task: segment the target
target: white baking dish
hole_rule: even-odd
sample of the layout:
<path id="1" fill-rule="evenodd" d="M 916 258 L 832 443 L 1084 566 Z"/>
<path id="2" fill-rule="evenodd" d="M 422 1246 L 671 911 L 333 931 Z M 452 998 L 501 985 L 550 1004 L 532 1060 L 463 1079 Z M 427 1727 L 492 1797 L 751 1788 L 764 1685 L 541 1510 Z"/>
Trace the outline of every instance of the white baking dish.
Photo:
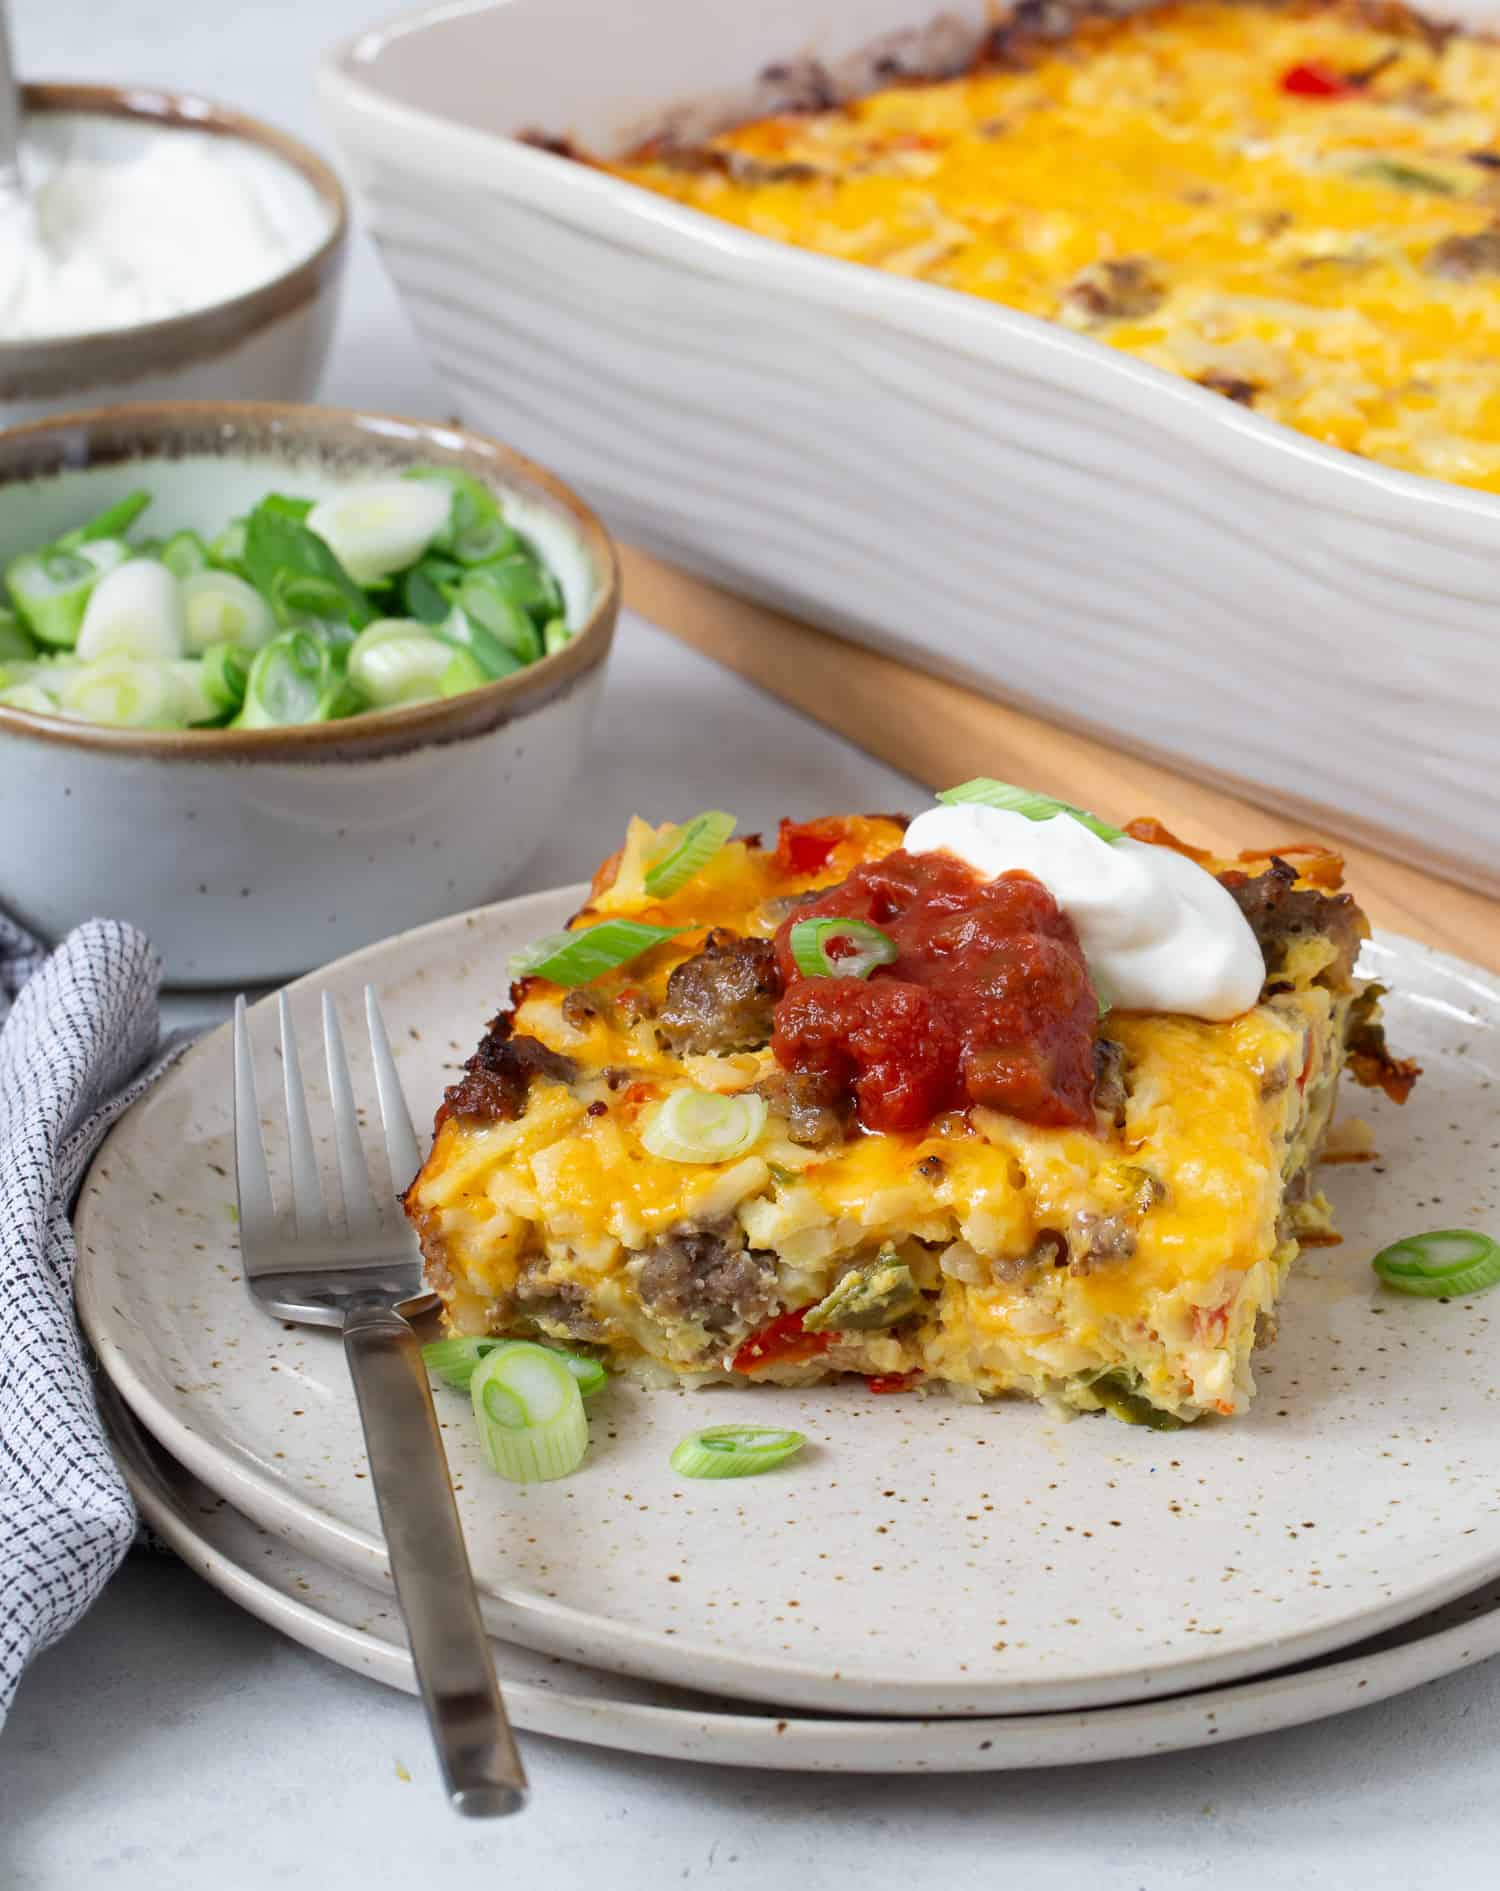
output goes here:
<path id="1" fill-rule="evenodd" d="M 537 127 L 607 151 L 676 102 L 745 87 L 767 63 L 806 51 L 834 61 L 893 28 L 924 24 L 922 0 L 630 0 L 484 0 L 430 10 L 349 42 L 324 64 L 320 95 L 389 268 L 464 418 L 560 468 L 622 533 L 716 580 L 1135 749 L 1179 762 L 1483 888 L 1500 893 L 1500 501 L 1329 449 L 1105 346 L 1002 307 L 755 238 L 506 135 Z M 1465 0 L 1470 23 L 1496 19 L 1496 0 Z M 986 16 L 982 0 L 950 8 L 973 24 Z"/>

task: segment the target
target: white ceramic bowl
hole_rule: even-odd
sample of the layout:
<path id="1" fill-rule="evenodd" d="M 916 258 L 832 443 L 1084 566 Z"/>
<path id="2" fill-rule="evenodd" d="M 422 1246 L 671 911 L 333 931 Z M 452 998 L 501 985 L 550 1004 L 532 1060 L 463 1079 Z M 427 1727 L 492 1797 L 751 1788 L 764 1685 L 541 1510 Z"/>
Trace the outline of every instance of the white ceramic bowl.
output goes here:
<path id="1" fill-rule="evenodd" d="M 386 261 L 460 413 L 545 455 L 593 496 L 615 529 L 715 579 L 1137 750 L 1182 763 L 1478 886 L 1500 893 L 1500 771 L 1493 762 L 1500 679 L 1500 501 L 1334 451 L 1095 341 L 977 299 L 762 240 L 505 135 L 534 127 L 607 151 L 676 102 L 745 86 L 769 62 L 809 50 L 831 61 L 931 14 L 935 0 L 723 0 L 480 0 L 437 8 L 356 38 L 325 62 L 321 98 Z M 947 9 L 976 25 L 990 14 L 986 0 L 957 0 Z M 1462 0 L 1449 10 L 1494 20 L 1497 0 Z"/>
<path id="2" fill-rule="evenodd" d="M 0 426 L 10 426 L 63 409 L 133 400 L 229 398 L 265 400 L 307 400 L 317 389 L 332 334 L 347 245 L 348 217 L 344 192 L 333 170 L 309 148 L 259 120 L 193 96 L 144 87 L 53 83 L 25 85 L 22 96 L 31 131 L 44 142 L 67 146 L 92 159 L 118 161 L 136 156 L 147 139 L 178 132 L 221 140 L 228 158 L 285 244 L 289 260 L 270 277 L 241 294 L 186 313 L 120 328 L 0 342 Z"/>
<path id="3" fill-rule="evenodd" d="M 49 940 L 96 913 L 133 921 L 157 943 L 171 983 L 197 985 L 254 982 L 289 976 L 406 926 L 492 899 L 530 858 L 566 797 L 580 762 L 619 607 L 614 549 L 597 520 L 561 482 L 504 447 L 447 426 L 332 410 L 229 403 L 178 403 L 77 414 L 0 434 L 0 560 L 54 537 L 136 486 L 150 488 L 161 525 L 215 532 L 274 488 L 320 498 L 344 483 L 419 461 L 457 463 L 504 494 L 507 516 L 533 539 L 561 581 L 573 637 L 560 651 L 503 680 L 454 698 L 338 722 L 281 729 L 167 732 L 120 730 L 0 707 L 0 907 Z"/>

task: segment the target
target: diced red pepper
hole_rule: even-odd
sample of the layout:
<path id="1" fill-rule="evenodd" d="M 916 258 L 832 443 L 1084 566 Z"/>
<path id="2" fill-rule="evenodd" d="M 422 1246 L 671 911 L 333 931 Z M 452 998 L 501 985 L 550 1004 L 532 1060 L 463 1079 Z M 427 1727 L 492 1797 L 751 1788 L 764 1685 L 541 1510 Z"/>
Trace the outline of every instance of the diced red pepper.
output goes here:
<path id="1" fill-rule="evenodd" d="M 1358 93 L 1362 89 L 1360 83 L 1320 61 L 1310 61 L 1295 65 L 1283 73 L 1280 83 L 1282 91 L 1296 96 L 1327 99 L 1345 97 Z"/>
<path id="2" fill-rule="evenodd" d="M 740 1346 L 732 1362 L 732 1370 L 747 1373 L 766 1366 L 798 1363 L 814 1358 L 827 1350 L 833 1343 L 832 1333 L 806 1332 L 803 1327 L 803 1316 L 807 1308 L 782 1313 Z"/>
<path id="3" fill-rule="evenodd" d="M 873 1394 L 884 1395 L 901 1393 L 912 1389 L 921 1376 L 919 1371 L 913 1370 L 908 1372 L 884 1375 L 867 1375 L 866 1380 L 867 1389 Z"/>

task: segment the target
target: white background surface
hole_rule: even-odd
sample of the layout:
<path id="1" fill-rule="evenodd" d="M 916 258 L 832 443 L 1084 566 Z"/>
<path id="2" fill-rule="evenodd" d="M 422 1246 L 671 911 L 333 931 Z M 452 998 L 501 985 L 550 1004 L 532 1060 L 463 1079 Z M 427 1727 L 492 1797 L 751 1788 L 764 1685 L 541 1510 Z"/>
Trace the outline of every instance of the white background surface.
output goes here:
<path id="1" fill-rule="evenodd" d="M 452 1883 L 623 1891 L 679 1885 L 892 1891 L 921 1878 L 939 1887 L 1013 1885 L 1032 1891 L 1257 1891 L 1346 1886 L 1365 1890 L 1493 1883 L 1500 1835 L 1494 1740 L 1500 1723 L 1500 1662 L 1321 1726 L 1172 1758 L 1035 1774 L 911 1782 L 741 1774 L 620 1757 L 528 1738 L 534 1805 L 520 1821 L 463 1826 L 441 1804 L 417 1704 L 316 1659 L 245 1616 L 171 1559 L 135 1555 L 89 1619 L 29 1674 L 0 1745 L 0 1886 L 5 1891 L 236 1891 L 285 1886 L 347 1891 Z M 551 885 L 589 872 L 632 806 L 655 815 L 710 804 L 739 808 L 750 828 L 786 812 L 914 806 L 911 785 L 642 626 L 628 622 L 617 651 L 595 756 L 558 837 L 523 885 Z M 32 76 L 138 80 L 198 88 L 315 137 L 309 73 L 320 47 L 374 17 L 368 0 L 11 0 L 20 64 Z M 359 246 L 325 398 L 415 413 L 446 411 L 372 258 Z"/>

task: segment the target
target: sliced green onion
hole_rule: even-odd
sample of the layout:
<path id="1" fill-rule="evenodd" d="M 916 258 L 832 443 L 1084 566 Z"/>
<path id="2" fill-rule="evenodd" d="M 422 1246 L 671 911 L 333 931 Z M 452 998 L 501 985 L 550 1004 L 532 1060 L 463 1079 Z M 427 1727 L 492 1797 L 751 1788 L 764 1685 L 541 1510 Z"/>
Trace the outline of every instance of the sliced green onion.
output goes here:
<path id="1" fill-rule="evenodd" d="M 100 575 L 95 566 L 76 551 L 49 548 L 40 552 L 25 554 L 11 561 L 5 570 L 5 582 L 18 613 L 39 642 L 53 647 L 71 648 L 76 641 L 87 603 Z"/>
<path id="2" fill-rule="evenodd" d="M 447 516 L 435 542 L 465 565 L 474 565 L 503 556 L 519 546 L 519 538 L 504 521 L 497 496 L 477 478 L 457 467 L 433 465 L 408 468 L 405 478 L 439 488 L 446 488 L 449 496 Z"/>
<path id="3" fill-rule="evenodd" d="M 867 978 L 878 966 L 895 962 L 900 950 L 889 936 L 871 923 L 853 918 L 825 917 L 794 922 L 788 938 L 794 962 L 804 977 L 844 977 Z M 830 950 L 830 941 L 845 941 L 854 948 L 835 955 Z"/>
<path id="4" fill-rule="evenodd" d="M 0 662 L 32 659 L 36 653 L 35 643 L 16 615 L 10 611 L 0 610 Z"/>
<path id="5" fill-rule="evenodd" d="M 1450 196 L 1458 194 L 1458 186 L 1446 177 L 1397 160 L 1386 158 L 1374 158 L 1355 165 L 1350 174 L 1358 178 L 1382 181 L 1400 188 Z"/>
<path id="6" fill-rule="evenodd" d="M 544 654 L 551 655 L 562 649 L 571 639 L 571 631 L 563 617 L 554 617 L 543 624 L 541 633 Z"/>
<path id="7" fill-rule="evenodd" d="M 233 644 L 253 651 L 271 640 L 277 628 L 273 611 L 252 585 L 231 572 L 203 569 L 179 581 L 184 615 L 186 649 L 191 653 L 201 653 L 216 644 Z"/>
<path id="8" fill-rule="evenodd" d="M 49 693 L 34 682 L 19 681 L 0 688 L 0 706 L 35 713 L 56 715 L 59 711 L 59 705 Z"/>
<path id="9" fill-rule="evenodd" d="M 694 1432 L 679 1442 L 671 1453 L 671 1467 L 681 1476 L 697 1479 L 738 1478 L 762 1473 L 791 1458 L 805 1447 L 807 1440 L 801 1432 L 751 1425 L 722 1425 Z"/>
<path id="10" fill-rule="evenodd" d="M 500 1338 L 464 1336 L 432 1342 L 422 1347 L 422 1357 L 429 1370 L 456 1389 L 467 1389 L 475 1370 L 481 1361 L 498 1348 L 510 1345 L 532 1343 Z M 603 1363 L 590 1356 L 548 1346 L 548 1351 L 564 1364 L 578 1382 L 581 1395 L 587 1399 L 602 1389 L 609 1379 Z"/>
<path id="11" fill-rule="evenodd" d="M 481 567 L 470 571 L 455 585 L 448 587 L 448 593 L 456 606 L 491 634 L 524 664 L 537 660 L 543 652 L 540 634 L 530 615 L 493 583 L 488 568 Z"/>
<path id="12" fill-rule="evenodd" d="M 650 1153 L 662 1159 L 680 1163 L 700 1164 L 733 1161 L 753 1148 L 764 1128 L 768 1116 L 766 1099 L 752 1092 L 730 1095 L 684 1087 L 671 1092 L 646 1120 L 641 1131 L 641 1141 Z"/>
<path id="13" fill-rule="evenodd" d="M 198 533 L 190 530 L 184 530 L 172 534 L 161 547 L 160 560 L 177 579 L 184 579 L 207 570 L 210 564 L 209 551 Z"/>
<path id="14" fill-rule="evenodd" d="M 1484 1291 L 1500 1282 L 1500 1244 L 1480 1232 L 1457 1230 L 1440 1230 L 1405 1238 L 1382 1249 L 1373 1257 L 1372 1266 L 1385 1284 L 1401 1292 L 1422 1297 L 1461 1297 Z"/>
<path id="15" fill-rule="evenodd" d="M 489 632 L 456 606 L 448 610 L 441 624 L 426 627 L 449 644 L 467 650 L 490 678 L 495 679 L 511 674 L 524 667 L 523 661 Z"/>
<path id="16" fill-rule="evenodd" d="M 240 518 L 234 520 L 207 545 L 209 561 L 216 567 L 234 571 L 242 575 L 248 540 L 248 519 Z"/>
<path id="17" fill-rule="evenodd" d="M 285 623 L 297 612 L 309 611 L 363 628 L 380 614 L 322 536 L 281 507 L 268 502 L 257 506 L 246 523 L 242 574 L 270 601 Z"/>
<path id="18" fill-rule="evenodd" d="M 587 1450 L 588 1427 L 578 1380 L 558 1356 L 543 1346 L 519 1342 L 499 1347 L 476 1366 L 469 1383 L 472 1404 L 485 1456 L 495 1472 L 515 1482 L 547 1481 L 566 1475 L 580 1464 Z"/>
<path id="19" fill-rule="evenodd" d="M 88 663 L 72 673 L 59 691 L 58 704 L 62 713 L 79 719 L 125 728 L 154 728 L 179 726 L 178 695 L 167 664 L 118 658 Z"/>
<path id="20" fill-rule="evenodd" d="M 151 504 L 151 495 L 146 490 L 136 490 L 105 509 L 83 525 L 72 530 L 57 541 L 61 547 L 72 549 L 91 541 L 122 537 L 132 523 Z"/>
<path id="21" fill-rule="evenodd" d="M 269 493 L 259 503 L 261 508 L 268 512 L 300 522 L 305 522 L 315 508 L 315 502 L 308 498 L 277 493 Z"/>
<path id="22" fill-rule="evenodd" d="M 687 928 L 653 926 L 625 919 L 611 918 L 585 929 L 550 934 L 512 955 L 508 966 L 513 979 L 537 976 L 567 987 L 580 986 L 631 960 Z"/>
<path id="23" fill-rule="evenodd" d="M 652 898 L 663 898 L 679 890 L 719 853 L 735 828 L 736 816 L 722 811 L 708 810 L 695 816 L 674 830 L 664 850 L 645 872 L 644 888 Z"/>
<path id="24" fill-rule="evenodd" d="M 245 728 L 287 726 L 328 720 L 329 686 L 336 681 L 326 646 L 319 639 L 302 629 L 284 631 L 256 653 L 250 669 L 244 701 L 234 726 Z"/>
<path id="25" fill-rule="evenodd" d="M 401 581 L 401 597 L 406 615 L 431 627 L 439 626 L 449 614 L 451 608 L 442 586 L 456 582 L 461 575 L 461 568 L 455 561 L 436 557 L 427 557 L 405 574 Z"/>
<path id="26" fill-rule="evenodd" d="M 242 705 L 246 692 L 251 664 L 251 655 L 235 644 L 217 644 L 206 650 L 201 659 L 201 680 L 204 694 L 212 706 L 212 715 L 235 714 Z"/>
<path id="27" fill-rule="evenodd" d="M 123 540 L 106 538 L 81 543 L 76 547 L 77 555 L 87 561 L 101 577 L 131 559 L 139 555 L 136 549 Z"/>
<path id="28" fill-rule="evenodd" d="M 416 563 L 448 524 L 450 504 L 446 493 L 404 478 L 363 482 L 316 504 L 306 517 L 306 528 L 323 540 L 355 583 L 370 586 Z"/>
<path id="29" fill-rule="evenodd" d="M 131 559 L 99 579 L 89 597 L 77 636 L 76 649 L 79 658 L 90 663 L 105 656 L 154 662 L 183 656 L 186 632 L 183 599 L 177 582 L 163 565 L 147 559 Z"/>
<path id="30" fill-rule="evenodd" d="M 941 803 L 949 805 L 976 804 L 1017 813 L 1032 821 L 1043 821 L 1060 814 L 1067 814 L 1102 839 L 1112 842 L 1122 837 L 1123 830 L 1106 823 L 1089 813 L 1050 797 L 987 778 L 976 778 L 956 787 L 940 792 L 935 798 Z"/>
<path id="31" fill-rule="evenodd" d="M 224 708 L 209 692 L 202 662 L 194 657 L 170 661 L 165 665 L 173 690 L 175 719 L 185 727 L 206 726 L 221 721 L 224 715 Z"/>
<path id="32" fill-rule="evenodd" d="M 557 580 L 528 550 L 517 550 L 496 560 L 488 561 L 480 568 L 490 589 L 526 611 L 539 626 L 564 614 L 563 598 Z"/>
<path id="33" fill-rule="evenodd" d="M 349 650 L 347 662 L 350 680 L 369 704 L 383 708 L 451 695 L 484 685 L 489 679 L 472 654 L 432 635 L 414 620 L 382 619 L 363 629 Z"/>

